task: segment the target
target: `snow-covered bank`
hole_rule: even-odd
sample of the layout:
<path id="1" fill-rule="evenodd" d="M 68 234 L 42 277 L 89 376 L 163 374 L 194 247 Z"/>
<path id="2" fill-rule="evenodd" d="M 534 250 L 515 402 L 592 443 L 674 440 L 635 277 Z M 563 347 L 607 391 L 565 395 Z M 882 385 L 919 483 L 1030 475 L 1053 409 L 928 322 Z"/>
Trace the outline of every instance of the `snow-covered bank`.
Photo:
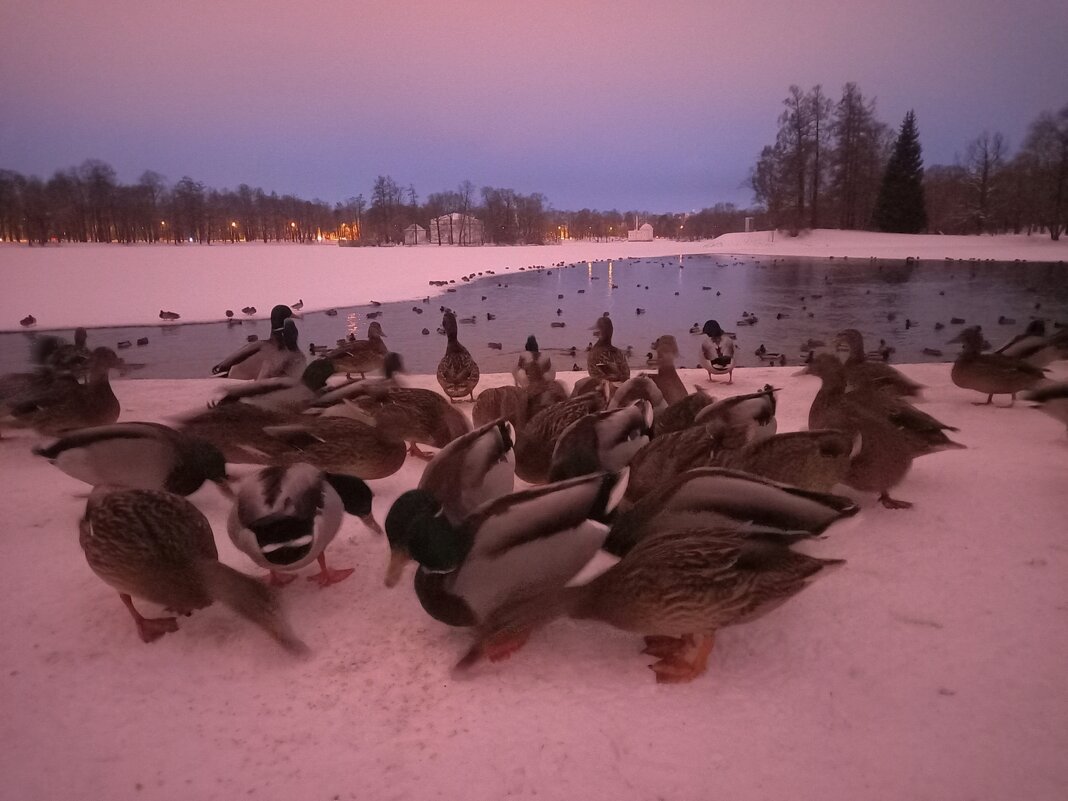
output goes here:
<path id="1" fill-rule="evenodd" d="M 707 252 L 752 255 L 858 258 L 942 260 L 946 259 L 965 260 L 1026 261 L 1068 262 L 1068 236 L 1054 243 L 1047 234 L 975 236 L 922 234 L 918 235 L 896 234 L 830 229 L 817 229 L 802 232 L 794 238 L 781 231 L 725 234 L 714 240 Z"/>
<path id="2" fill-rule="evenodd" d="M 862 513 L 835 526 L 808 550 L 849 561 L 766 618 L 722 633 L 705 676 L 686 686 L 655 686 L 639 638 L 592 624 L 560 622 L 540 633 L 509 661 L 458 680 L 449 671 L 468 638 L 426 617 L 407 580 L 390 592 L 383 585 L 386 544 L 350 517 L 330 552 L 333 566 L 356 566 L 353 577 L 324 591 L 302 580 L 283 590 L 293 624 L 314 653 L 298 662 L 220 607 L 198 612 L 157 643 L 143 645 L 116 594 L 91 573 L 76 541 L 84 487 L 29 453 L 37 437 L 17 433 L 0 441 L 6 545 L 0 571 L 5 612 L 0 618 L 0 769 L 9 798 L 61 797 L 167 799 L 534 799 L 866 799 L 870 801 L 1027 798 L 1031 801 L 1060 801 L 1068 781 L 1068 700 L 1062 678 L 1068 659 L 1068 549 L 1064 484 L 1068 447 L 1063 426 L 1020 403 L 1011 409 L 972 406 L 979 397 L 950 384 L 948 364 L 904 365 L 902 370 L 928 386 L 922 408 L 954 426 L 968 449 L 921 458 L 895 494 L 916 504 L 912 511 L 889 511 L 862 495 Z M 124 420 L 159 420 L 209 400 L 219 381 L 116 381 Z M 767 382 L 780 387 L 779 430 L 802 429 L 819 381 L 791 375 L 796 368 L 737 369 L 734 386 L 711 385 L 718 396 L 755 390 Z M 212 486 L 191 498 L 212 521 L 223 560 L 249 573 L 259 572 L 225 537 L 226 502 Z M 423 464 L 409 460 L 400 473 L 373 483 L 376 518 L 382 520 L 395 495 L 415 485 Z M 704 371 L 685 370 L 686 384 L 703 382 Z M 478 388 L 506 384 L 507 376 L 491 375 Z M 411 377 L 412 385 L 436 387 L 433 377 Z M 1068 365 L 1058 364 L 1054 377 L 1068 378 Z"/>
<path id="3" fill-rule="evenodd" d="M 0 296 L 0 331 L 18 330 L 20 319 L 33 314 L 39 329 L 158 324 L 160 309 L 179 313 L 183 323 L 218 321 L 229 308 L 242 318 L 241 308 L 256 307 L 256 318 L 268 318 L 272 305 L 303 300 L 305 311 L 424 297 L 445 291 L 428 283 L 433 280 L 460 280 L 462 276 L 491 270 L 501 275 L 535 266 L 630 257 L 674 255 L 707 252 L 710 243 L 662 241 L 642 243 L 612 242 L 569 242 L 553 246 L 480 247 L 387 247 L 343 248 L 330 243 L 301 245 L 249 243 L 201 245 L 66 245 L 41 248 L 18 245 L 0 245 L 0 269 L 6 289 Z"/>
<path id="4" fill-rule="evenodd" d="M 266 317 L 274 303 L 304 301 L 306 311 L 422 297 L 444 291 L 428 284 L 431 280 L 460 281 L 462 276 L 493 270 L 498 276 L 529 267 L 620 258 L 657 257 L 699 253 L 753 255 L 906 259 L 970 259 L 1068 261 L 1068 240 L 1054 244 L 1045 235 L 981 237 L 883 234 L 850 231 L 818 230 L 793 238 L 781 233 L 726 234 L 712 241 L 688 242 L 661 240 L 646 243 L 570 241 L 552 246 L 340 248 L 333 244 L 289 245 L 253 243 L 172 246 L 68 245 L 33 248 L 20 245 L 0 245 L 0 268 L 5 290 L 0 296 L 0 331 L 20 330 L 19 320 L 33 314 L 38 329 L 159 324 L 159 310 L 177 311 L 184 323 L 222 320 L 224 310 L 256 306 L 258 318 Z"/>

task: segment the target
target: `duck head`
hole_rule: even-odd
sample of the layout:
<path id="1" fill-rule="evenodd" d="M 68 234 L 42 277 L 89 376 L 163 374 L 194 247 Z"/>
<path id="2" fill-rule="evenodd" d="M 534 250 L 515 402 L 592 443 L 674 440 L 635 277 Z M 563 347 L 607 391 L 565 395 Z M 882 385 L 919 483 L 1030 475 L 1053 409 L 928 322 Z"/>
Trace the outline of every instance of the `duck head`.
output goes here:
<path id="1" fill-rule="evenodd" d="M 341 499 L 343 507 L 348 514 L 358 517 L 377 534 L 383 533 L 381 528 L 372 516 L 372 509 L 373 493 L 366 483 L 357 477 L 344 474 L 325 473 L 322 478 L 331 486 Z"/>
<path id="2" fill-rule="evenodd" d="M 284 321 L 292 317 L 293 313 L 292 309 L 288 305 L 280 304 L 273 307 L 271 313 L 271 328 L 272 332 L 281 330 L 283 326 Z"/>
<path id="3" fill-rule="evenodd" d="M 204 479 L 215 483 L 224 496 L 232 500 L 235 496 L 229 485 L 229 477 L 226 472 L 226 464 L 225 457 L 213 444 L 198 438 L 190 438 L 189 460 L 192 466 Z"/>
<path id="4" fill-rule="evenodd" d="M 980 326 L 972 326 L 962 330 L 957 336 L 950 340 L 947 344 L 962 344 L 964 353 L 979 353 L 982 349 L 984 345 L 984 340 Z"/>
<path id="5" fill-rule="evenodd" d="M 282 325 L 282 338 L 285 348 L 291 351 L 298 351 L 298 330 L 295 323 L 292 319 L 285 319 Z"/>
<path id="6" fill-rule="evenodd" d="M 457 336 L 457 323 L 455 314 L 450 310 L 446 310 L 443 315 L 442 320 L 442 328 L 446 336 L 451 340 L 455 340 Z"/>
<path id="7" fill-rule="evenodd" d="M 856 354 L 863 355 L 863 339 L 861 333 L 855 329 L 845 329 L 837 333 L 835 341 L 836 349 L 847 351 L 851 354 Z"/>
<path id="8" fill-rule="evenodd" d="M 377 340 L 386 337 L 380 324 L 377 320 L 370 323 L 368 330 L 368 338 L 371 340 Z"/>
<path id="9" fill-rule="evenodd" d="M 532 353 L 539 353 L 540 351 L 538 341 L 534 335 L 530 335 L 527 339 L 524 348 L 525 351 Z"/>
<path id="10" fill-rule="evenodd" d="M 386 587 L 394 587 L 400 579 L 405 564 L 410 560 L 415 560 L 426 570 L 432 572 L 449 572 L 457 568 L 465 557 L 470 545 L 446 519 L 443 507 L 428 491 L 418 489 L 405 492 L 396 499 L 385 519 L 385 531 L 390 546 L 391 556 L 385 580 Z"/>
<path id="11" fill-rule="evenodd" d="M 598 318 L 591 330 L 597 333 L 599 343 L 610 344 L 614 333 L 614 327 L 610 317 L 606 316 Z"/>
<path id="12" fill-rule="evenodd" d="M 328 379 L 333 374 L 335 366 L 331 359 L 320 358 L 314 360 L 307 365 L 304 370 L 301 377 L 301 382 L 311 390 L 319 390 L 324 387 Z"/>

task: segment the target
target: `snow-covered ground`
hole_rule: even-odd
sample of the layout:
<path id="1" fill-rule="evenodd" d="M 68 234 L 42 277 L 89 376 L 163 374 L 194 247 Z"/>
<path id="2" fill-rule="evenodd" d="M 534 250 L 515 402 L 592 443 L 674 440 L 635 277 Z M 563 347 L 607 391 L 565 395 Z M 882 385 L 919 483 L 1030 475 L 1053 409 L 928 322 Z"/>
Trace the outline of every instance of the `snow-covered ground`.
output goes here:
<path id="1" fill-rule="evenodd" d="M 38 329 L 157 324 L 160 310 L 176 311 L 184 322 L 221 321 L 225 310 L 254 306 L 262 319 L 276 303 L 304 300 L 306 311 L 421 297 L 443 291 L 428 284 L 432 280 L 460 280 L 462 276 L 492 270 L 499 274 L 535 266 L 619 258 L 704 253 L 860 258 L 987 259 L 1068 262 L 1068 239 L 1054 244 L 1046 235 L 981 237 L 883 234 L 851 231 L 818 230 L 793 238 L 781 233 L 728 234 L 711 241 L 683 242 L 662 239 L 647 243 L 570 241 L 553 246 L 340 248 L 333 244 L 289 245 L 252 243 L 200 245 L 63 245 L 43 248 L 0 244 L 0 271 L 5 285 L 0 297 L 0 331 L 20 330 L 19 320 L 33 314 Z"/>
<path id="2" fill-rule="evenodd" d="M 889 511 L 862 495 L 862 513 L 833 527 L 810 551 L 849 560 L 768 617 L 722 632 L 705 676 L 686 686 L 656 686 L 637 637 L 589 623 L 556 622 L 510 660 L 458 678 L 449 672 L 469 638 L 425 616 L 407 580 L 391 591 L 382 587 L 387 544 L 350 517 L 329 553 L 333 566 L 355 566 L 352 578 L 324 590 L 302 580 L 282 590 L 293 624 L 314 652 L 297 660 L 220 606 L 197 613 L 156 644 L 143 645 L 116 594 L 89 571 L 76 540 L 85 488 L 29 452 L 38 437 L 18 432 L 0 441 L 6 547 L 0 568 L 4 613 L 0 617 L 0 773 L 6 798 L 207 799 L 654 799 L 1062 800 L 1068 783 L 1068 697 L 1063 688 L 1068 655 L 1068 495 L 1064 492 L 1068 450 L 1064 427 L 1020 403 L 1011 409 L 972 406 L 978 396 L 950 384 L 948 365 L 928 364 L 901 368 L 928 387 L 921 408 L 958 427 L 966 449 L 921 458 L 894 495 L 916 503 L 911 511 Z M 160 420 L 207 402 L 219 381 L 116 381 L 124 420 Z M 716 395 L 749 392 L 768 382 L 780 387 L 779 430 L 802 429 L 818 383 L 786 367 L 736 370 L 734 387 L 715 382 Z M 259 573 L 223 533 L 227 504 L 213 486 L 192 496 L 214 525 L 223 561 L 251 573 Z M 396 494 L 415 485 L 423 464 L 409 460 L 400 473 L 372 484 L 380 522 Z M 704 382 L 704 372 L 686 370 L 686 383 Z M 506 383 L 506 376 L 490 375 L 479 388 Z M 412 385 L 434 386 L 433 378 L 412 377 Z"/>
<path id="3" fill-rule="evenodd" d="M 1012 409 L 971 406 L 978 397 L 949 383 L 949 364 L 903 365 L 902 370 L 929 386 L 922 408 L 956 427 L 968 449 L 921 458 L 894 495 L 917 503 L 912 511 L 887 511 L 865 495 L 861 514 L 833 527 L 811 552 L 849 560 L 769 616 L 719 636 L 708 674 L 687 686 L 656 686 L 636 637 L 590 623 L 556 622 L 508 662 L 456 678 L 449 670 L 469 639 L 425 616 L 407 581 L 390 592 L 383 587 L 386 543 L 350 518 L 330 551 L 332 565 L 357 568 L 351 579 L 324 590 L 301 580 L 282 591 L 295 627 L 314 652 L 296 660 L 220 606 L 181 620 L 181 631 L 144 646 L 115 593 L 91 573 L 76 542 L 85 488 L 29 452 L 38 437 L 18 432 L 0 439 L 1 511 L 8 543 L 0 567 L 0 766 L 5 798 L 271 799 L 580 798 L 595 799 L 998 799 L 1061 800 L 1068 782 L 1068 698 L 1062 687 L 1068 656 L 1068 496 L 1064 493 L 1068 446 L 1063 426 L 1019 403 Z M 118 246 L 0 247 L 0 330 L 33 313 L 43 328 L 156 322 L 159 308 L 180 312 L 184 321 L 220 319 L 223 309 L 304 299 L 307 309 L 424 296 L 429 282 L 480 271 L 619 257 L 705 252 L 784 256 L 1068 261 L 1068 245 L 1039 237 L 918 237 L 819 230 L 801 238 L 739 233 L 703 243 L 577 243 L 541 248 L 340 248 L 329 246 L 122 247 Z M 220 381 L 116 381 L 124 420 L 163 420 L 208 401 Z M 780 385 L 779 430 L 803 429 L 818 382 L 784 368 L 737 369 L 734 387 L 713 386 L 719 396 Z M 258 572 L 223 533 L 227 504 L 212 486 L 191 498 L 212 520 L 223 560 L 250 573 Z M 380 522 L 397 494 L 416 485 L 423 464 L 409 461 L 398 474 L 372 483 Z M 478 389 L 506 383 L 506 376 L 487 375 Z M 683 371 L 688 384 L 703 381 L 703 372 Z M 434 387 L 434 378 L 413 376 L 410 384 Z"/>

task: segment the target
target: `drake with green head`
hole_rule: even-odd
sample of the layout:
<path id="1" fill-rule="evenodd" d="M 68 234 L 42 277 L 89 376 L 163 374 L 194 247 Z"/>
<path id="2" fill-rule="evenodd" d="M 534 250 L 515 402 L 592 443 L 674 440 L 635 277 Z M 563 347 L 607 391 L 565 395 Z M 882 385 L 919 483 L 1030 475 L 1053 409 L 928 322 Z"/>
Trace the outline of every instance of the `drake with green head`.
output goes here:
<path id="1" fill-rule="evenodd" d="M 436 619 L 453 626 L 476 625 L 522 589 L 563 586 L 587 564 L 604 542 L 609 527 L 604 523 L 621 498 L 626 484 L 625 474 L 594 474 L 509 494 L 482 505 L 458 524 L 451 523 L 444 513 L 444 505 L 428 493 L 417 489 L 398 496 L 384 524 L 392 552 L 406 554 L 419 563 L 414 587 L 425 610 Z"/>

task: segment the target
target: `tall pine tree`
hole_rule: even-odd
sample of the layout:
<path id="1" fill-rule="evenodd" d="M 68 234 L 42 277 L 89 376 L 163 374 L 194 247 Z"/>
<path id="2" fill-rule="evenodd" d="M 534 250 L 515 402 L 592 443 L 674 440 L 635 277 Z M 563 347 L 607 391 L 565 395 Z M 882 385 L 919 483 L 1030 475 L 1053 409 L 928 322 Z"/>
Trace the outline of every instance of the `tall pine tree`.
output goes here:
<path id="1" fill-rule="evenodd" d="M 923 184 L 923 162 L 914 113 L 911 109 L 905 117 L 885 172 L 873 216 L 873 225 L 878 231 L 899 233 L 921 233 L 927 228 L 927 221 Z"/>

